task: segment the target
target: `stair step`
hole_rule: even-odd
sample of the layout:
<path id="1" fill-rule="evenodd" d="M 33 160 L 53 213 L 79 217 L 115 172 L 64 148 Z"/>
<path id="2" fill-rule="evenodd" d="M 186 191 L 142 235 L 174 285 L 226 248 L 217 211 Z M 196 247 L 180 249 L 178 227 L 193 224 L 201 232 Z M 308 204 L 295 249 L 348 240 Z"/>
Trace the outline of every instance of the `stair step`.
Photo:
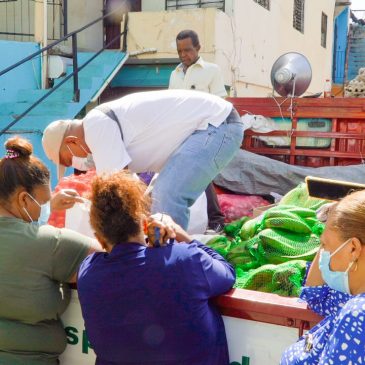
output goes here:
<path id="1" fill-rule="evenodd" d="M 83 76 L 79 75 L 78 80 L 79 88 L 84 88 L 84 89 L 92 87 L 94 77 L 87 76 Z M 65 89 L 65 88 L 69 89 L 73 89 L 73 85 L 74 81 L 73 78 L 71 78 L 65 82 L 60 88 Z M 60 79 L 56 79 L 54 84 L 55 86 L 57 85 L 65 79 L 63 78 L 58 78 Z"/>
<path id="2" fill-rule="evenodd" d="M 45 115 L 39 116 L 26 116 L 19 121 L 13 126 L 9 130 L 13 132 L 16 131 L 38 131 L 42 132 L 46 127 L 50 123 L 55 120 L 62 119 L 68 119 L 71 117 L 66 113 L 64 114 Z M 7 125 L 15 119 L 8 116 L 0 116 L 0 128 L 2 129 Z"/>
<path id="3" fill-rule="evenodd" d="M 50 114 L 59 113 L 63 113 L 65 106 L 65 102 L 55 101 L 50 101 L 46 100 L 38 105 L 32 110 L 31 109 L 30 114 L 37 115 Z M 12 115 L 16 114 L 18 115 L 22 113 L 33 105 L 29 102 L 21 102 L 13 103 L 7 102 L 9 103 L 0 103 L 0 115 Z"/>
<path id="4" fill-rule="evenodd" d="M 39 89 L 35 90 L 26 89 L 22 89 L 18 91 L 17 96 L 17 102 L 28 102 L 33 103 L 39 99 L 46 94 L 50 90 L 43 90 Z M 69 102 L 72 100 L 73 96 L 73 91 L 72 93 L 69 89 L 65 90 L 62 90 L 62 85 L 61 88 L 57 90 L 46 99 L 48 101 L 52 101 Z"/>
<path id="5" fill-rule="evenodd" d="M 104 70 L 104 66 L 102 65 L 96 64 L 95 65 L 93 61 L 84 68 L 78 73 L 84 75 L 86 74 L 93 77 L 98 77 L 103 76 Z M 66 75 L 72 74 L 73 70 L 73 66 L 67 66 L 66 71 Z M 79 67 L 82 66 L 82 62 L 81 64 L 79 60 Z"/>

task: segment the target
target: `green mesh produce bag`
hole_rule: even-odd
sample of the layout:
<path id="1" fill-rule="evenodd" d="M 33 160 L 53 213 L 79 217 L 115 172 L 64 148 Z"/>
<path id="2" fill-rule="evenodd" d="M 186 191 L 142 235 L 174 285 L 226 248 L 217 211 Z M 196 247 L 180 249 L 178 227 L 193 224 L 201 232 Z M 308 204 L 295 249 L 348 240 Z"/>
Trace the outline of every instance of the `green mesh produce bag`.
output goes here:
<path id="1" fill-rule="evenodd" d="M 264 292 L 273 293 L 285 296 L 299 296 L 303 278 L 304 276 L 306 266 L 306 262 L 301 260 L 296 260 L 278 265 L 267 264 L 247 272 L 240 269 L 236 270 L 237 277 L 234 288 L 241 288 L 251 290 L 256 290 Z"/>
<path id="2" fill-rule="evenodd" d="M 243 218 L 225 227 L 225 233 L 233 238 L 221 236 L 215 238 L 206 244 L 215 249 L 225 257 L 235 268 L 237 276 L 235 287 L 279 294 L 286 296 L 298 296 L 304 275 L 306 261 L 312 261 L 319 247 L 320 241 L 319 237 L 324 228 L 323 224 L 317 220 L 315 211 L 327 201 L 312 198 L 308 196 L 306 185 L 303 183 L 285 195 L 279 205 L 269 209 L 261 215 L 253 219 Z"/>
<path id="3" fill-rule="evenodd" d="M 328 202 L 328 201 L 320 199 L 309 197 L 306 185 L 305 183 L 301 183 L 295 188 L 288 192 L 280 201 L 279 205 L 294 205 L 299 207 L 308 208 L 316 211 L 319 207 Z"/>

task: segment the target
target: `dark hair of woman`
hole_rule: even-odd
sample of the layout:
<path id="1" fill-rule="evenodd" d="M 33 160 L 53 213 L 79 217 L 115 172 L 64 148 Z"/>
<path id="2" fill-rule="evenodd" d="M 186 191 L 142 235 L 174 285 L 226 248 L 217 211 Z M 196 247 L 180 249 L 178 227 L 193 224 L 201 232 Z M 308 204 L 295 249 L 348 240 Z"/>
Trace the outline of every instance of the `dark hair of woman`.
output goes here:
<path id="1" fill-rule="evenodd" d="M 137 180 L 128 171 L 121 171 L 115 174 L 98 176 L 94 179 L 92 185 L 90 219 L 90 223 L 97 234 L 113 245 L 123 242 L 127 242 L 129 238 L 138 234 L 141 229 L 143 217 L 149 215 L 150 203 L 150 198 L 144 195 L 146 185 L 142 182 Z"/>
<path id="2" fill-rule="evenodd" d="M 50 174 L 46 165 L 37 158 L 32 155 L 33 149 L 32 144 L 26 139 L 19 137 L 14 137 L 7 140 L 5 144 L 6 152 L 5 156 L 0 161 L 0 201 L 6 202 L 12 194 L 20 187 L 25 189 L 28 193 L 32 193 L 35 186 L 48 184 L 50 179 Z"/>

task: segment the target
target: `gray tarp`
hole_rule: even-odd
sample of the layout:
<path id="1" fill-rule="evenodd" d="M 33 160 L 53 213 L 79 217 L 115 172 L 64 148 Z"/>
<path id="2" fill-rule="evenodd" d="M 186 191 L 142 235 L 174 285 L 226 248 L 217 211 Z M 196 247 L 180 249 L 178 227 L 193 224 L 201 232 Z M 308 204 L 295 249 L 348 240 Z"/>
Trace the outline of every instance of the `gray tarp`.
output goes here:
<path id="1" fill-rule="evenodd" d="M 218 175 L 214 181 L 216 184 L 237 193 L 260 195 L 267 195 L 271 192 L 275 192 L 283 195 L 303 181 L 306 176 L 313 176 L 360 183 L 365 183 L 365 165 L 339 166 L 330 166 L 315 168 L 291 165 L 256 154 L 246 151 L 240 150 L 228 166 Z"/>

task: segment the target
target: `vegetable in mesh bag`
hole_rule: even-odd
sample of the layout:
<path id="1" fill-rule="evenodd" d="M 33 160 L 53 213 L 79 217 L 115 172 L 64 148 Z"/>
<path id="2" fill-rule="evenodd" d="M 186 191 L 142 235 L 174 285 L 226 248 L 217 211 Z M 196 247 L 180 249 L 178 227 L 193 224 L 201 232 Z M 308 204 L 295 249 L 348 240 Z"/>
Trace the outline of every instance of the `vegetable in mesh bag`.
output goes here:
<path id="1" fill-rule="evenodd" d="M 258 267 L 260 264 L 256 259 L 251 253 L 249 249 L 250 245 L 250 241 L 241 241 L 237 244 L 233 244 L 232 241 L 229 252 L 227 254 L 226 259 L 235 267 L 236 271 L 238 268 L 245 271 Z"/>
<path id="2" fill-rule="evenodd" d="M 303 279 L 305 274 L 306 266 L 306 261 L 300 260 L 294 260 L 277 266 L 272 281 L 277 284 L 277 288 L 273 293 L 286 296 L 292 296 L 299 297 L 302 286 Z"/>
<path id="3" fill-rule="evenodd" d="M 261 228 L 278 228 L 298 233 L 302 233 L 306 234 L 311 233 L 310 227 L 297 215 L 287 210 L 270 210 L 265 213 L 261 224 Z"/>
<path id="4" fill-rule="evenodd" d="M 225 225 L 224 229 L 224 233 L 229 236 L 234 237 L 238 234 L 242 227 L 244 223 L 250 219 L 249 217 L 245 216 L 243 216 L 243 217 L 230 223 Z"/>
<path id="5" fill-rule="evenodd" d="M 237 277 L 234 287 L 239 288 L 251 290 L 255 290 L 265 292 L 272 292 L 276 289 L 272 282 L 272 278 L 275 271 L 276 265 L 265 265 L 258 268 L 249 271 L 244 275 Z"/>
<path id="6" fill-rule="evenodd" d="M 239 233 L 240 238 L 243 240 L 247 240 L 253 237 L 256 233 L 260 226 L 262 218 L 263 217 L 259 216 L 257 217 L 249 220 L 244 223 Z"/>
<path id="7" fill-rule="evenodd" d="M 319 223 L 318 219 L 316 218 L 318 217 L 305 217 L 304 220 L 307 225 L 312 229 L 313 226 Z"/>
<path id="8" fill-rule="evenodd" d="M 301 235 L 278 229 L 273 229 L 269 228 L 262 231 L 258 234 L 259 240 L 258 251 L 262 257 L 262 262 L 275 263 L 281 263 L 296 259 L 307 260 L 313 260 L 314 257 L 319 247 L 320 241 L 319 237 L 315 234 Z"/>
<path id="9" fill-rule="evenodd" d="M 207 242 L 206 245 L 211 248 L 218 252 L 219 254 L 225 258 L 226 258 L 228 252 L 231 244 L 227 237 L 221 235 L 217 235 Z"/>
<path id="10" fill-rule="evenodd" d="M 297 260 L 279 265 L 271 265 L 273 264 L 264 265 L 258 268 L 245 273 L 243 272 L 239 272 L 234 287 L 239 288 L 279 294 L 279 295 L 290 296 L 298 296 L 301 289 L 301 286 L 305 271 L 306 263 L 305 261 Z"/>
<path id="11" fill-rule="evenodd" d="M 278 205 L 273 207 L 267 210 L 266 213 L 276 211 L 284 211 L 289 212 L 298 216 L 303 219 L 309 217 L 311 217 L 316 218 L 316 211 L 309 208 L 306 208 L 294 205 L 290 205 L 280 204 Z"/>
<path id="12" fill-rule="evenodd" d="M 308 208 L 313 210 L 317 210 L 321 206 L 327 202 L 326 200 L 318 199 L 309 197 L 306 185 L 305 183 L 301 183 L 295 188 L 290 191 L 283 197 L 279 203 L 279 206 L 284 205 L 293 205 L 301 207 Z"/>

